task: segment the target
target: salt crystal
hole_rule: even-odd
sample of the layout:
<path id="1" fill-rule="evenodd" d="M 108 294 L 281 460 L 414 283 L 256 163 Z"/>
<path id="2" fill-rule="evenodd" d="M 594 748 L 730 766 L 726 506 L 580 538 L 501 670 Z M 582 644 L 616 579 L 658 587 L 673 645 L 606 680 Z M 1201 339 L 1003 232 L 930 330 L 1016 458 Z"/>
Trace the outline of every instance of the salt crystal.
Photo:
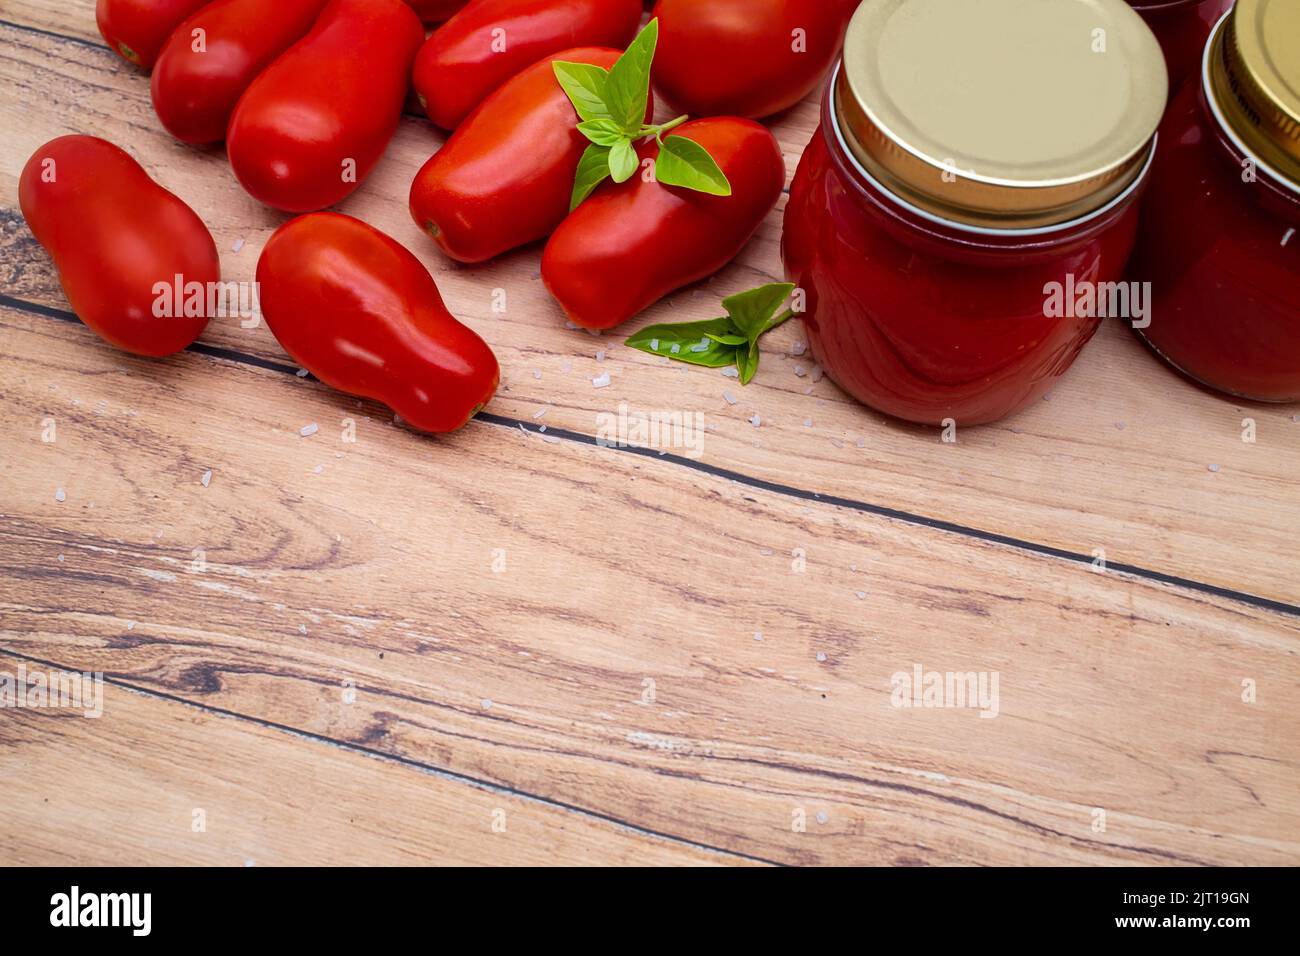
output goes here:
<path id="1" fill-rule="evenodd" d="M 484 710 L 488 710 L 492 708 L 494 702 L 490 699 L 485 698 L 480 701 L 481 706 Z"/>
<path id="2" fill-rule="evenodd" d="M 611 378 L 610 373 L 606 372 L 591 380 L 594 388 L 600 388 L 608 387 L 611 383 Z"/>
<path id="3" fill-rule="evenodd" d="M 54 496 L 56 501 L 61 503 L 66 500 L 66 493 L 61 487 L 56 489 L 55 496 Z"/>
<path id="4" fill-rule="evenodd" d="M 547 414 L 550 409 L 549 406 L 541 409 L 533 415 L 534 419 L 541 419 Z"/>
<path id="5" fill-rule="evenodd" d="M 754 634 L 754 639 L 756 642 L 760 642 L 764 639 L 761 631 L 755 631 Z"/>
<path id="6" fill-rule="evenodd" d="M 606 354 L 606 350 L 601 350 L 597 352 L 595 357 L 597 362 L 600 363 L 605 361 Z"/>
<path id="7" fill-rule="evenodd" d="M 244 238 L 240 237 L 235 240 L 231 248 L 233 253 L 237 253 L 241 251 L 245 244 Z"/>
<path id="8" fill-rule="evenodd" d="M 761 427 L 761 418 L 756 412 L 749 420 L 752 426 L 756 428 Z"/>
<path id="9" fill-rule="evenodd" d="M 729 391 L 724 391 L 723 396 L 729 405 L 733 406 L 737 404 L 737 398 Z"/>
<path id="10" fill-rule="evenodd" d="M 802 365 L 795 365 L 793 369 L 794 373 L 797 377 L 803 377 L 806 375 L 806 371 Z"/>
<path id="11" fill-rule="evenodd" d="M 828 659 L 824 652 L 817 652 L 816 657 L 817 662 L 824 662 Z"/>
<path id="12" fill-rule="evenodd" d="M 318 432 L 318 426 L 315 422 L 302 427 L 299 434 L 303 437 L 310 437 Z"/>
<path id="13" fill-rule="evenodd" d="M 812 428 L 814 422 L 810 418 L 804 420 L 804 427 Z"/>
<path id="14" fill-rule="evenodd" d="M 867 596 L 865 591 L 856 591 L 856 597 L 860 600 L 865 600 L 866 596 Z"/>
<path id="15" fill-rule="evenodd" d="M 730 366 L 721 370 L 724 377 L 733 378 L 738 378 L 739 374 L 738 369 L 734 366 Z"/>
<path id="16" fill-rule="evenodd" d="M 659 340 L 656 338 L 651 339 L 649 344 L 652 351 L 657 351 L 659 347 Z"/>
<path id="17" fill-rule="evenodd" d="M 542 371 L 539 369 L 534 369 L 532 372 L 534 379 L 539 380 L 542 378 Z"/>
<path id="18" fill-rule="evenodd" d="M 204 472 L 201 478 L 201 483 L 204 488 L 209 486 L 212 476 L 212 471 L 209 469 Z"/>
<path id="19" fill-rule="evenodd" d="M 1221 466 L 1218 464 L 1211 464 L 1208 466 L 1208 470 L 1213 473 L 1217 473 L 1221 470 Z"/>
<path id="20" fill-rule="evenodd" d="M 309 371 L 305 368 L 299 368 L 295 374 L 297 377 L 304 378 L 308 377 Z"/>

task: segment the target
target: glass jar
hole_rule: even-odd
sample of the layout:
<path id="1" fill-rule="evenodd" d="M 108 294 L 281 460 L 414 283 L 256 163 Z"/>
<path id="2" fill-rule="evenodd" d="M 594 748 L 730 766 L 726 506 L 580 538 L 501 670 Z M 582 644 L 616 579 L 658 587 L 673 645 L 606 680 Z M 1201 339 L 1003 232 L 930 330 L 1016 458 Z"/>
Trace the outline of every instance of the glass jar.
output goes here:
<path id="1" fill-rule="evenodd" d="M 1171 89 L 1177 89 L 1186 79 L 1199 73 L 1203 50 L 1215 24 L 1232 5 L 1233 0 L 1129 0 L 1130 4 L 1150 26 L 1160 43 L 1165 55 L 1170 76 Z"/>
<path id="2" fill-rule="evenodd" d="M 1151 325 L 1140 333 L 1160 356 L 1192 378 L 1221 391 L 1249 399 L 1280 402 L 1300 401 L 1300 135 L 1300 1 L 1239 0 L 1235 10 L 1221 21 L 1205 51 L 1201 82 L 1187 84 L 1175 99 L 1161 128 L 1161 142 L 1144 207 L 1138 247 L 1129 273 L 1133 279 L 1150 282 L 1153 293 Z"/>
<path id="3" fill-rule="evenodd" d="M 1037 401 L 1067 371 L 1102 321 L 1097 309 L 1074 308 L 1076 288 L 1120 281 L 1138 230 L 1136 199 L 1143 187 L 1167 90 L 1166 70 L 1156 39 L 1122 0 L 1068 0 L 1038 5 L 1030 18 L 1016 0 L 865 0 L 850 24 L 844 56 L 823 99 L 822 123 L 799 164 L 787 206 L 782 249 L 787 276 L 807 295 L 804 319 L 815 358 L 838 385 L 863 403 L 900 419 L 931 425 L 990 423 Z M 1106 53 L 1080 52 L 1099 21 L 1106 32 Z"/>

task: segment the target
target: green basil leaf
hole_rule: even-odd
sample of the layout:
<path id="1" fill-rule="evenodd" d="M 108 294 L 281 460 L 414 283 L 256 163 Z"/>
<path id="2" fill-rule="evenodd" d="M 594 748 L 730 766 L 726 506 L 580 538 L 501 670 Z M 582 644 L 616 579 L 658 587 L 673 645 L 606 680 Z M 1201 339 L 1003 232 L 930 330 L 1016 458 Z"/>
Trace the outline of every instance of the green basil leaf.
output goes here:
<path id="1" fill-rule="evenodd" d="M 644 125 L 649 92 L 651 70 L 658 41 L 658 20 L 652 19 L 609 71 L 604 97 L 610 116 L 630 136 L 635 136 Z"/>
<path id="2" fill-rule="evenodd" d="M 720 335 L 712 333 L 706 333 L 707 337 L 723 345 L 747 345 L 748 341 L 747 337 L 743 335 L 733 334 Z"/>
<path id="3" fill-rule="evenodd" d="M 780 307 L 794 291 L 795 285 L 791 283 L 774 283 L 723 299 L 723 306 L 738 329 L 745 334 L 751 343 L 756 343 L 759 337 L 770 329 Z"/>
<path id="4" fill-rule="evenodd" d="M 626 345 L 648 353 L 704 367 L 724 368 L 737 363 L 737 346 L 723 344 L 713 339 L 714 335 L 723 336 L 731 331 L 730 321 L 726 317 L 696 322 L 648 326 L 626 340 Z"/>
<path id="5" fill-rule="evenodd" d="M 577 129 L 589 140 L 598 146 L 613 147 L 619 143 L 627 140 L 627 138 L 616 123 L 609 119 L 598 119 L 578 124 Z"/>
<path id="6" fill-rule="evenodd" d="M 612 147 L 609 153 L 608 162 L 608 169 L 616 183 L 623 183 L 631 179 L 639 167 L 640 159 L 630 140 L 624 138 Z"/>
<path id="7" fill-rule="evenodd" d="M 605 99 L 608 82 L 608 74 L 606 70 L 593 64 L 559 61 L 553 61 L 553 69 L 558 81 L 581 119 L 586 122 L 609 119 L 611 115 Z"/>
<path id="8" fill-rule="evenodd" d="M 757 371 L 760 357 L 760 351 L 756 342 L 750 342 L 746 346 L 737 348 L 737 368 L 739 375 L 739 380 L 742 385 L 747 385 L 754 377 Z"/>
<path id="9" fill-rule="evenodd" d="M 732 196 L 731 184 L 712 156 L 699 143 L 682 136 L 669 136 L 662 143 L 656 166 L 656 178 L 660 184 L 681 187 L 716 196 Z"/>
<path id="10" fill-rule="evenodd" d="M 777 312 L 796 287 L 790 283 L 774 283 L 727 298 L 723 303 L 729 313 L 726 317 L 696 322 L 655 325 L 644 329 L 627 339 L 626 345 L 649 353 L 696 365 L 720 369 L 735 364 L 740 384 L 747 385 L 756 376 L 761 356 L 758 340 L 761 336 L 791 317 L 791 311 Z"/>
<path id="11" fill-rule="evenodd" d="M 709 347 L 701 351 L 694 351 L 689 348 L 683 348 L 679 353 L 669 354 L 661 351 L 650 354 L 661 355 L 686 364 L 709 368 L 726 368 L 737 364 L 738 354 L 743 347 L 721 345 L 715 342 L 709 342 Z M 651 352 L 648 348 L 639 347 L 643 351 Z"/>
<path id="12" fill-rule="evenodd" d="M 575 183 L 571 199 L 570 212 L 576 209 L 610 174 L 610 164 L 609 159 L 611 151 L 608 147 L 591 144 L 581 158 L 577 168 Z"/>
<path id="13" fill-rule="evenodd" d="M 767 321 L 759 335 L 765 335 L 786 322 L 795 316 L 794 310 L 787 310 L 774 316 Z"/>

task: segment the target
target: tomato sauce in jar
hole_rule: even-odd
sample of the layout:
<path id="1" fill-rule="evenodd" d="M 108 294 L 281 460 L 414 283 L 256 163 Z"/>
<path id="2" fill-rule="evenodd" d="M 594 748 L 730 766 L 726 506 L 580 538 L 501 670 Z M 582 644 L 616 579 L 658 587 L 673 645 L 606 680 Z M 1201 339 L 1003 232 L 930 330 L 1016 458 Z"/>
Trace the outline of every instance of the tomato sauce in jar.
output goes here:
<path id="1" fill-rule="evenodd" d="M 1221 21 L 1205 51 L 1201 81 L 1183 86 L 1162 126 L 1131 277 L 1153 284 L 1151 325 L 1139 332 L 1157 353 L 1188 376 L 1221 391 L 1256 401 L 1300 401 L 1300 3 L 1296 0 L 1239 0 L 1236 9 Z"/>
<path id="2" fill-rule="evenodd" d="M 1199 73 L 1202 54 L 1214 25 L 1232 5 L 1233 0 L 1129 0 L 1130 4 L 1150 26 L 1160 43 L 1165 55 L 1170 75 L 1171 88 L 1176 89 L 1186 79 Z"/>
<path id="3" fill-rule="evenodd" d="M 787 276 L 807 294 L 805 321 L 814 355 L 833 381 L 864 404 L 901 419 L 926 424 L 982 424 L 1013 414 L 1042 397 L 1072 364 L 1101 323 L 1096 309 L 1052 308 L 1055 290 L 1097 285 L 1120 281 L 1137 233 L 1137 198 L 1143 188 L 1167 91 L 1166 67 L 1154 36 L 1123 0 L 1069 0 L 1027 8 L 1014 0 L 865 0 L 850 25 L 844 56 L 823 100 L 822 123 L 800 163 L 787 208 L 782 248 Z"/>

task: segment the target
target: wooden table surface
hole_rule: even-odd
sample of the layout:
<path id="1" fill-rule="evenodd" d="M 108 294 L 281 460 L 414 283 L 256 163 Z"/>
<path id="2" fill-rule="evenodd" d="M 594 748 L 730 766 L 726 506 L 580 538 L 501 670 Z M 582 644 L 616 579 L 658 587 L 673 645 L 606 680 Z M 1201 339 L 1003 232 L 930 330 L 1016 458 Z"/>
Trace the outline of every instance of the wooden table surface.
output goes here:
<path id="1" fill-rule="evenodd" d="M 779 277 L 780 204 L 736 263 L 610 336 L 569 330 L 539 279 L 536 247 L 474 269 L 443 260 L 406 213 L 408 183 L 442 137 L 410 115 L 376 174 L 340 208 L 396 236 L 431 268 L 451 309 L 497 349 L 505 383 L 486 413 L 455 437 L 430 439 L 393 424 L 391 414 L 302 378 L 266 329 L 217 320 L 193 349 L 166 360 L 145 361 L 110 349 L 77 322 L 17 206 L 17 176 L 31 152 L 56 135 L 91 132 L 124 146 L 211 226 L 229 279 L 251 280 L 262 244 L 284 217 L 252 201 L 235 183 L 221 149 L 195 150 L 171 140 L 153 117 L 146 78 L 102 47 L 89 0 L 0 0 L 0 672 L 72 670 L 105 674 L 103 717 L 50 708 L 0 710 L 0 863 L 1300 864 L 1300 408 L 1236 404 L 1193 387 L 1155 362 L 1124 327 L 1108 323 L 1050 399 L 1005 424 L 961 431 L 955 444 L 864 409 L 813 372 L 797 322 L 770 336 L 753 385 L 633 352 L 621 340 L 642 323 L 715 317 L 721 297 Z M 600 414 L 636 410 L 704 413 L 703 454 L 598 447 Z M 892 674 L 923 671 L 997 673 L 997 718 L 970 708 L 898 708 L 891 703 Z M 817 121 L 810 101 L 776 123 L 791 175 Z"/>

